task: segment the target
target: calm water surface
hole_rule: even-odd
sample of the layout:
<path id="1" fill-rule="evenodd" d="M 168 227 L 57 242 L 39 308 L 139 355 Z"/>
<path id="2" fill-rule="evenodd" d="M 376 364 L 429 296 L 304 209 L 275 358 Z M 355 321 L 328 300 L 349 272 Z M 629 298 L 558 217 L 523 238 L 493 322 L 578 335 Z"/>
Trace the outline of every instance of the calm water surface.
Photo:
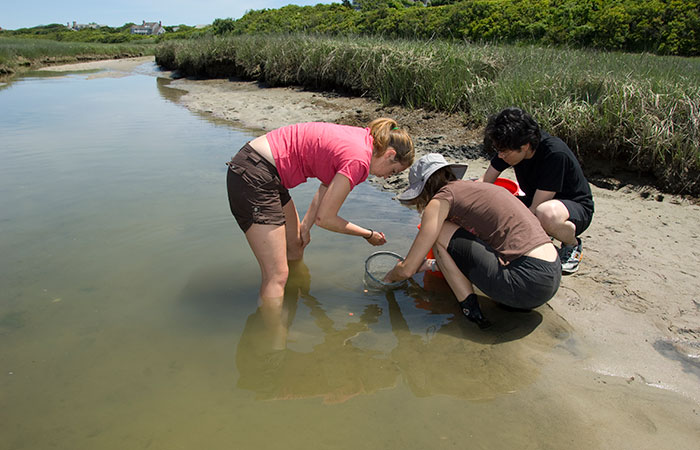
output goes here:
<path id="1" fill-rule="evenodd" d="M 173 102 L 176 93 L 146 64 L 129 77 L 89 79 L 83 74 L 23 78 L 0 88 L 0 369 L 0 449 L 95 449 L 422 448 L 613 448 L 642 433 L 667 444 L 685 432 L 644 410 L 662 397 L 653 390 L 629 391 L 629 385 L 579 370 L 585 353 L 569 326 L 546 306 L 528 314 L 508 313 L 485 301 L 485 311 L 497 324 L 485 333 L 462 320 L 443 281 L 418 277 L 414 286 L 393 293 L 363 292 L 363 260 L 375 250 L 362 240 L 314 229 L 304 264 L 294 266 L 286 293 L 284 324 L 270 328 L 257 308 L 259 272 L 255 261 L 227 207 L 224 164 L 253 134 L 199 118 Z M 399 206 L 390 196 L 366 182 L 353 191 L 340 214 L 365 226 L 385 231 L 390 242 L 383 249 L 406 253 L 419 219 L 414 211 Z M 291 191 L 302 214 L 318 184 L 312 182 Z M 683 448 L 687 441 L 679 438 L 673 448 Z"/>

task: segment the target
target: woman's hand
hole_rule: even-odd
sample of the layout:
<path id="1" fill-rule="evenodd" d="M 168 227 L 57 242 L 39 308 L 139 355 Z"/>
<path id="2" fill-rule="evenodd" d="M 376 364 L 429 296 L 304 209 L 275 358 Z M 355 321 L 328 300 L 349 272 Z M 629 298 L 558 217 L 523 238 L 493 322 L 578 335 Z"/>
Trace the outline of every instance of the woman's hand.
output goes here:
<path id="1" fill-rule="evenodd" d="M 389 271 L 384 277 L 383 282 L 387 283 L 391 283 L 408 279 L 413 273 L 406 273 L 404 265 L 404 261 L 399 261 L 394 268 Z"/>
<path id="2" fill-rule="evenodd" d="M 397 276 L 395 272 L 396 272 L 396 267 L 395 267 L 387 273 L 382 281 L 385 283 L 392 283 L 400 280 Z"/>
<path id="3" fill-rule="evenodd" d="M 301 248 L 303 249 L 309 244 L 311 239 L 310 234 L 310 226 L 305 226 L 305 225 L 302 221 L 300 228 L 300 232 Z"/>
<path id="4" fill-rule="evenodd" d="M 376 246 L 384 245 L 386 243 L 386 239 L 384 233 L 379 232 L 375 231 L 372 231 L 372 233 L 370 237 L 366 238 L 366 239 L 371 245 Z"/>
<path id="5" fill-rule="evenodd" d="M 436 260 L 434 259 L 427 259 L 426 257 L 422 263 L 417 272 L 434 272 L 438 270 L 437 267 Z"/>

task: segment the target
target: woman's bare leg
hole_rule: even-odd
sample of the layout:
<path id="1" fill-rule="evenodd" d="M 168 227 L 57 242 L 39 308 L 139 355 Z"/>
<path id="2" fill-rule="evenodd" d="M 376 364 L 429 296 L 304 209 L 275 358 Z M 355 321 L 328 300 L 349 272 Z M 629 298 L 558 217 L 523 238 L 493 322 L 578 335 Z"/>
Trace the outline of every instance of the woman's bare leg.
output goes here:
<path id="1" fill-rule="evenodd" d="M 298 261 L 303 259 L 303 249 L 300 232 L 300 219 L 293 200 L 290 200 L 283 208 L 286 224 L 286 235 L 287 257 L 288 261 Z"/>
<path id="2" fill-rule="evenodd" d="M 447 248 L 452 237 L 460 227 L 451 222 L 445 221 L 439 235 L 433 250 L 439 267 L 454 294 L 459 302 L 474 292 L 472 283 L 466 278 L 447 251 Z"/>
<path id="3" fill-rule="evenodd" d="M 286 232 L 284 226 L 275 225 L 253 224 L 245 234 L 249 244 L 259 264 L 262 276 L 260 292 L 261 301 L 279 301 L 281 307 L 285 286 L 288 276 Z"/>

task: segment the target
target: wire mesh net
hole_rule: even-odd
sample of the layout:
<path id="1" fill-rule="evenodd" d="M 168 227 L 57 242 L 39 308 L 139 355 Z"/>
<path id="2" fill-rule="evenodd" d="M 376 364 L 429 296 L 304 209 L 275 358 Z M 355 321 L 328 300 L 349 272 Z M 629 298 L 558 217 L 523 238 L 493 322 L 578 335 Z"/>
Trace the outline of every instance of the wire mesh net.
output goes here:
<path id="1" fill-rule="evenodd" d="M 376 289 L 391 289 L 400 287 L 406 283 L 406 280 L 391 283 L 383 282 L 385 276 L 398 262 L 403 260 L 403 257 L 395 253 L 387 251 L 380 251 L 374 253 L 368 257 L 365 263 L 365 272 L 364 281 L 366 287 Z"/>

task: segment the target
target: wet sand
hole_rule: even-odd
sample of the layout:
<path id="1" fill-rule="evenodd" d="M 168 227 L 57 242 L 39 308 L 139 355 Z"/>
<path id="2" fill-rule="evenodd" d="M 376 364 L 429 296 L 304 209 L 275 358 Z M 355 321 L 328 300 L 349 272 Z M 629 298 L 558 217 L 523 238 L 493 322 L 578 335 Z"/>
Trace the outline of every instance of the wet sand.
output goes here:
<path id="1" fill-rule="evenodd" d="M 570 325 L 585 348 L 584 363 L 587 369 L 602 376 L 612 376 L 623 385 L 638 384 L 676 392 L 696 404 L 700 403 L 700 283 L 697 268 L 700 264 L 700 208 L 695 200 L 660 193 L 647 186 L 631 184 L 613 177 L 592 185 L 596 211 L 591 227 L 582 235 L 584 249 L 583 262 L 578 273 L 564 278 L 560 290 L 549 304 L 553 311 Z M 177 100 L 186 108 L 217 121 L 224 120 L 238 127 L 261 132 L 292 123 L 307 121 L 325 121 L 359 125 L 381 116 L 393 117 L 415 137 L 417 154 L 438 151 L 450 159 L 469 162 L 468 177 L 480 176 L 488 165 L 488 160 L 478 156 L 479 133 L 465 128 L 461 117 L 395 107 L 383 107 L 372 100 L 327 93 L 306 91 L 299 88 L 267 88 L 253 81 L 172 79 L 168 86 L 182 91 Z M 48 70 L 75 70 L 108 69 L 99 76 L 122 76 L 152 58 L 130 60 L 97 62 L 50 68 Z M 406 173 L 379 184 L 384 189 L 397 191 L 405 185 Z M 685 419 L 698 421 L 698 411 L 683 410 L 678 413 L 694 415 Z M 171 74 L 164 72 L 158 76 L 169 78 Z M 513 178 L 512 171 L 503 175 Z M 583 395 L 579 402 L 587 404 Z"/>

